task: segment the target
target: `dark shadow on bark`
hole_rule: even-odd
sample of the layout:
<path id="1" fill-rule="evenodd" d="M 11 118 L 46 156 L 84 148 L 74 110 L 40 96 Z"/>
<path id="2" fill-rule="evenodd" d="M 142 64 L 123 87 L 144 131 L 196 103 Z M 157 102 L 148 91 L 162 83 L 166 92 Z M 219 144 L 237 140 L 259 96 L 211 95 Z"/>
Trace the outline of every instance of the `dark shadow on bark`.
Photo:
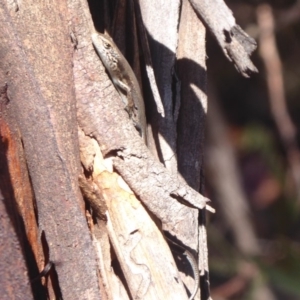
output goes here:
<path id="1" fill-rule="evenodd" d="M 47 286 L 47 281 L 49 276 L 51 279 L 51 281 L 55 295 L 55 299 L 59 300 L 63 299 L 60 287 L 57 273 L 55 269 L 55 265 L 59 265 L 61 263 L 60 262 L 52 262 L 53 264 L 48 274 L 45 275 L 46 283 L 45 285 Z M 49 261 L 49 248 L 45 232 L 43 231 L 41 236 L 41 240 L 43 249 L 43 251 L 45 258 L 45 267 Z M 49 294 L 48 296 L 47 300 L 49 298 Z"/>

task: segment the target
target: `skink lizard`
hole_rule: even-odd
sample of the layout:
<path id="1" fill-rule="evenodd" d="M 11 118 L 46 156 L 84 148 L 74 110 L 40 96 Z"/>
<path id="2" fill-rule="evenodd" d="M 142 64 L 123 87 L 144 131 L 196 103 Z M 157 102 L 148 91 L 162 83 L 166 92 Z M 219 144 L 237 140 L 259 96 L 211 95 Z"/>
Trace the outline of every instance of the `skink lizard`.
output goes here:
<path id="1" fill-rule="evenodd" d="M 125 106 L 125 109 L 128 113 L 130 118 L 147 145 L 147 139 L 146 130 L 147 126 L 146 119 L 144 102 L 137 79 L 132 69 L 127 61 L 115 44 L 108 36 L 96 32 L 92 34 L 92 41 L 95 48 L 104 65 L 108 72 L 115 87 L 119 93 Z"/>

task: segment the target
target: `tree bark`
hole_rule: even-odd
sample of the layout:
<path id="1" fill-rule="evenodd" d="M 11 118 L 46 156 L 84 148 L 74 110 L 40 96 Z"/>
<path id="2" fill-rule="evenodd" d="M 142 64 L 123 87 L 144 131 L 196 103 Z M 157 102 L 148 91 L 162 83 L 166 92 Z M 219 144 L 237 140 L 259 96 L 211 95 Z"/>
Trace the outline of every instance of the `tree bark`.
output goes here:
<path id="1" fill-rule="evenodd" d="M 45 279 L 32 282 L 33 297 L 40 299 L 74 299 L 74 295 L 79 299 L 187 299 L 185 285 L 190 296 L 193 289 L 194 279 L 185 259 L 178 263 L 180 274 L 162 232 L 197 256 L 202 277 L 201 299 L 209 299 L 205 214 L 209 200 L 203 196 L 203 153 L 205 118 L 207 107 L 206 91 L 205 28 L 197 16 L 202 10 L 192 1 L 132 1 L 101 2 L 102 10 L 96 10 L 96 2 L 82 0 L 54 1 L 37 3 L 31 0 L 0 2 L 0 58 L 1 160 L 6 169 L 3 175 L 7 183 L 1 183 L 0 188 L 7 215 L 2 221 L 12 242 L 9 246 L 16 249 L 20 244 L 23 251 L 15 252 L 22 271 L 26 260 L 29 276 L 20 278 L 17 289 L 30 297 L 29 281 L 35 278 L 48 262 L 54 263 Z M 119 95 L 94 49 L 90 38 L 96 27 L 110 33 L 131 65 L 140 83 L 147 109 L 149 144 L 148 149 L 128 118 Z M 239 65 L 241 56 L 245 55 L 246 66 L 240 68 L 245 75 L 252 67 L 248 58 L 252 50 L 239 52 L 237 62 L 234 47 L 227 40 L 226 53 Z M 14 226 L 14 231 L 9 231 L 7 217 Z M 84 202 L 78 186 L 88 201 Z M 209 25 L 210 19 L 203 18 Z M 2 284 L 8 289 L 8 282 Z"/>

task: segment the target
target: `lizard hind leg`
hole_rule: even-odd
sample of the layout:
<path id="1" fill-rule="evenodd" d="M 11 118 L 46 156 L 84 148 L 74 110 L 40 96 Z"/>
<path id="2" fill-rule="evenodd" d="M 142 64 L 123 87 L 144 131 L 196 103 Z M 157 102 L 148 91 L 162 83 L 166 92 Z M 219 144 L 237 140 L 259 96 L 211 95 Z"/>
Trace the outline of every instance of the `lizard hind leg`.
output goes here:
<path id="1" fill-rule="evenodd" d="M 131 106 L 127 106 L 123 109 L 128 113 L 129 118 L 132 122 L 135 128 L 138 132 L 141 137 L 143 137 L 143 132 L 142 127 L 135 119 L 135 115 L 134 111 Z"/>

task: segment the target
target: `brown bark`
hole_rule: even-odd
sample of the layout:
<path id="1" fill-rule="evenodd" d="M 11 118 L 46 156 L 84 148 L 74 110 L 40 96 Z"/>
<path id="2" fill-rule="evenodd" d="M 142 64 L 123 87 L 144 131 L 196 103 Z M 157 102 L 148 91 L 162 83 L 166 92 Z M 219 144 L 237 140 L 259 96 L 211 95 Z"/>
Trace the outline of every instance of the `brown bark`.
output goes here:
<path id="1" fill-rule="evenodd" d="M 77 176 L 79 161 L 78 141 L 76 127 L 75 100 L 71 61 L 72 55 L 67 20 L 61 16 L 67 15 L 67 8 L 62 2 L 56 3 L 39 3 L 23 0 L 17 11 L 11 10 L 9 5 L 2 2 L 0 8 L 1 38 L 0 57 L 1 69 L 5 76 L 1 84 L 7 86 L 7 96 L 9 100 L 5 107 L 10 129 L 15 128 L 24 147 L 24 155 L 20 160 L 26 160 L 36 204 L 36 215 L 39 228 L 39 234 L 35 243 L 40 243 L 43 238 L 43 246 L 47 249 L 46 258 L 54 262 L 53 273 L 57 273 L 59 283 L 59 287 L 56 291 L 56 298 L 60 292 L 65 299 L 72 299 L 75 292 L 79 298 L 84 299 L 88 293 L 91 299 L 98 299 L 99 289 L 96 275 L 95 256 L 87 226 L 82 209 L 82 202 L 77 183 Z M 25 202 L 30 201 L 24 194 L 23 198 Z M 29 181 L 25 189 L 30 189 Z M 26 214 L 22 216 L 23 220 L 27 218 Z M 14 186 L 14 194 L 18 192 Z M 29 227 L 25 231 L 30 232 Z M 33 243 L 32 248 L 36 247 Z"/>

